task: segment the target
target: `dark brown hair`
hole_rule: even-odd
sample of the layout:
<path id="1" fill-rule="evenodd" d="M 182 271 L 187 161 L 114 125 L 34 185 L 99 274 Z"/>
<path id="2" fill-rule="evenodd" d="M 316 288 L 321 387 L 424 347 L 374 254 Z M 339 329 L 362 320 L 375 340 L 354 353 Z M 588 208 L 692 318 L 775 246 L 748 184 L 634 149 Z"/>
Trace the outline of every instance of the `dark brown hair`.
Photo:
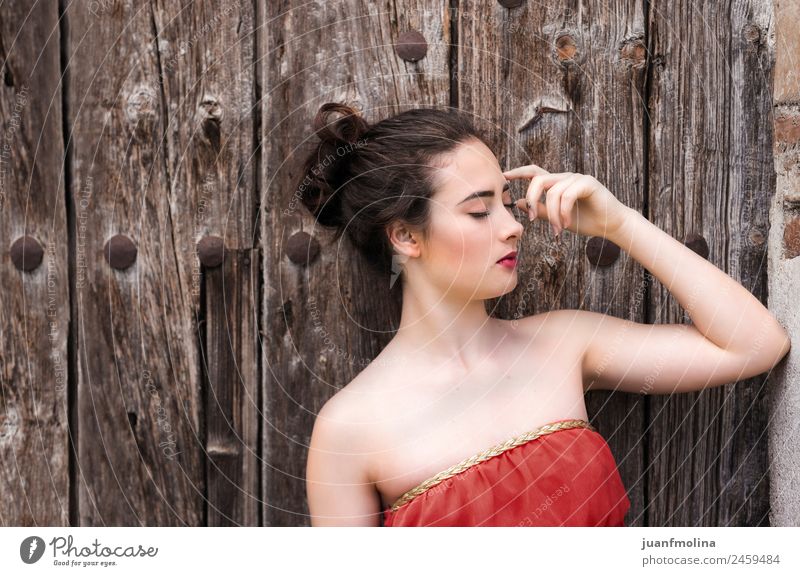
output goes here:
<path id="1" fill-rule="evenodd" d="M 421 233 L 425 239 L 429 215 L 429 200 L 435 189 L 435 167 L 441 167 L 459 143 L 475 138 L 488 144 L 484 133 L 476 128 L 466 114 L 455 109 L 419 108 L 410 109 L 370 125 L 354 107 L 341 103 L 327 103 L 322 105 L 313 121 L 313 129 L 320 140 L 306 158 L 296 189 L 303 203 L 321 224 L 335 229 L 337 241 L 345 231 L 353 244 L 369 263 L 382 272 L 390 272 L 392 247 L 387 234 L 387 225 L 398 220 Z M 342 115 L 331 122 L 329 116 L 334 112 Z"/>

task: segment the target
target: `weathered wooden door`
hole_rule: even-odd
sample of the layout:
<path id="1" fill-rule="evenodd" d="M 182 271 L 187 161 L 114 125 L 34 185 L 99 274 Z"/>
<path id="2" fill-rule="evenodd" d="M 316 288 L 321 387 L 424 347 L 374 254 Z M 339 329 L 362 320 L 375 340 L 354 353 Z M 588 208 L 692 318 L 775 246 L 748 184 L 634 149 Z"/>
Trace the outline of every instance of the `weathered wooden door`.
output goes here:
<path id="1" fill-rule="evenodd" d="M 304 478 L 309 434 L 319 407 L 376 356 L 400 320 L 398 295 L 363 264 L 348 243 L 334 244 L 301 207 L 292 188 L 302 157 L 313 141 L 310 122 L 322 102 L 346 100 L 359 104 L 370 122 L 414 106 L 458 106 L 494 135 L 494 150 L 504 168 L 534 162 L 553 170 L 592 173 L 625 203 L 706 256 L 765 301 L 768 206 L 774 190 L 770 120 L 772 5 L 766 0 L 701 3 L 626 1 L 618 3 L 437 0 L 299 3 L 254 1 L 75 0 L 67 3 L 3 4 L 0 20 L 2 164 L 0 411 L 0 517 L 4 525 L 308 525 Z M 632 501 L 629 525 L 762 525 L 768 523 L 765 377 L 702 392 L 664 397 L 603 392 L 588 393 L 589 417 L 610 443 Z M 569 235 L 556 245 L 542 228 L 528 233 L 518 290 L 489 305 L 502 317 L 579 307 L 643 322 L 686 322 L 686 318 L 669 294 L 632 259 L 599 240 Z"/>

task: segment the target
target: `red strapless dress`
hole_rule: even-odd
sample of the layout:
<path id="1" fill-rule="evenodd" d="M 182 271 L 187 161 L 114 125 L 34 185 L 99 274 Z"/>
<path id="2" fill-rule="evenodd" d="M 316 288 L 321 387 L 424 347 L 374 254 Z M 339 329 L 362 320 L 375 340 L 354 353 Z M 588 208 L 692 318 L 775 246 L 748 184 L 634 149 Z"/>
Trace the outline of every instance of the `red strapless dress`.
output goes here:
<path id="1" fill-rule="evenodd" d="M 549 423 L 467 459 L 434 476 L 402 495 L 391 507 L 384 510 L 384 526 L 624 526 L 624 518 L 631 505 L 610 449 L 602 435 L 587 421 L 570 419 Z"/>

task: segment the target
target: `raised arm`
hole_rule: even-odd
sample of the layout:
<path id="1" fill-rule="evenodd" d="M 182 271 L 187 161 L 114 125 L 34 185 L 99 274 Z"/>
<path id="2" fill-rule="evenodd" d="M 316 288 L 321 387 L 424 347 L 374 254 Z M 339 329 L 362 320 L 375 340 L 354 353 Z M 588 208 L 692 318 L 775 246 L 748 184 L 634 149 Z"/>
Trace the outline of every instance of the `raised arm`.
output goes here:
<path id="1" fill-rule="evenodd" d="M 583 365 L 585 389 L 605 388 L 652 394 L 693 391 L 749 378 L 770 370 L 788 353 L 791 345 L 789 335 L 770 312 L 747 289 L 711 263 L 651 223 L 636 211 L 628 209 L 622 224 L 606 236 L 651 272 L 671 293 L 691 318 L 693 324 L 641 324 L 597 313 L 575 311 L 575 328 L 581 331 L 587 342 Z"/>
<path id="2" fill-rule="evenodd" d="M 582 361 L 585 389 L 605 388 L 654 394 L 691 391 L 748 378 L 770 370 L 788 353 L 791 345 L 789 335 L 770 312 L 744 287 L 711 263 L 651 223 L 639 213 L 623 205 L 600 183 L 589 175 L 570 173 L 550 173 L 535 164 L 503 172 L 507 179 L 527 178 L 531 180 L 525 197 L 516 204 L 529 212 L 530 218 L 548 220 L 556 234 L 565 229 L 584 235 L 605 237 L 624 249 L 667 288 L 691 318 L 692 324 L 641 324 L 597 313 L 575 310 L 556 311 L 548 316 L 550 325 L 579 340 L 583 352 Z M 546 203 L 538 201 L 546 191 Z"/>

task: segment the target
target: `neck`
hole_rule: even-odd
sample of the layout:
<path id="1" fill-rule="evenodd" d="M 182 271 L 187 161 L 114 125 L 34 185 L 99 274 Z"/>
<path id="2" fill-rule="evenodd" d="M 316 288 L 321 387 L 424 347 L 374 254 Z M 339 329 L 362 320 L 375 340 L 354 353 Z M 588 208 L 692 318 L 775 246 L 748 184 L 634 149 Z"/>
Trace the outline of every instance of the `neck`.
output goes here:
<path id="1" fill-rule="evenodd" d="M 423 355 L 437 363 L 451 363 L 462 368 L 466 371 L 477 364 L 499 344 L 496 327 L 496 320 L 487 314 L 484 301 L 458 297 L 445 293 L 428 286 L 411 285 L 404 281 L 400 325 L 394 337 L 416 355 Z"/>

